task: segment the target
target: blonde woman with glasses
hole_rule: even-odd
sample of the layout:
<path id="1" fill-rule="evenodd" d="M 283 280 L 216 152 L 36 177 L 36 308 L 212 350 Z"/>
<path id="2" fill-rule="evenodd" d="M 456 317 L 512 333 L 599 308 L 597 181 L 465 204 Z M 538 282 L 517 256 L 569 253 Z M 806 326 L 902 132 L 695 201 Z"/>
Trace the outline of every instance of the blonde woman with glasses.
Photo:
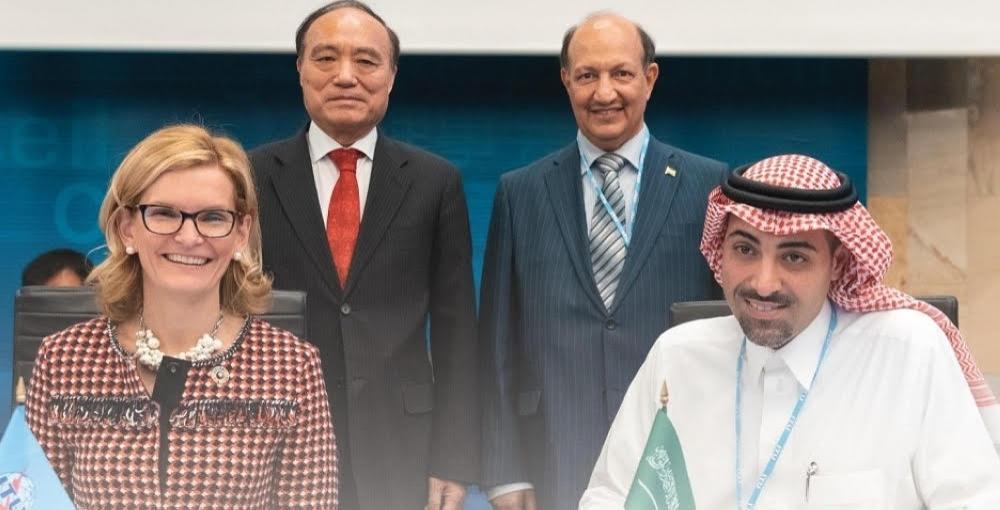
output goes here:
<path id="1" fill-rule="evenodd" d="M 27 397 L 27 420 L 78 509 L 170 509 L 193 508 L 244 509 L 329 509 L 337 507 L 336 447 L 317 349 L 253 316 L 267 308 L 271 282 L 261 271 L 257 201 L 247 157 L 237 142 L 188 124 L 157 130 L 133 148 L 115 172 L 99 214 L 110 256 L 90 274 L 103 315 L 45 338 L 39 353 Z"/>

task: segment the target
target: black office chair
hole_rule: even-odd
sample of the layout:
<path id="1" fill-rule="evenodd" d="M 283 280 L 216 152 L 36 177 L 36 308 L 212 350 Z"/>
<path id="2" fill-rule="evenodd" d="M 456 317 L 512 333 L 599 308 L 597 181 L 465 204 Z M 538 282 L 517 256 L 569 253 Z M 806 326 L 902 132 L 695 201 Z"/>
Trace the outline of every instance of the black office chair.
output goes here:
<path id="1" fill-rule="evenodd" d="M 701 301 L 679 302 L 673 304 L 670 309 L 670 327 L 694 320 L 730 315 L 731 312 L 726 301 Z M 927 302 L 941 311 L 958 327 L 958 300 L 953 296 L 924 296 L 916 298 Z"/>
<path id="2" fill-rule="evenodd" d="M 12 386 L 13 390 L 19 377 L 23 377 L 27 384 L 41 342 L 44 337 L 78 323 L 94 317 L 99 314 L 92 287 L 63 288 L 36 286 L 27 286 L 18 290 L 15 299 Z M 301 338 L 307 338 L 306 293 L 302 291 L 274 290 L 272 294 L 271 309 L 260 317 L 275 326 L 286 330 Z"/>

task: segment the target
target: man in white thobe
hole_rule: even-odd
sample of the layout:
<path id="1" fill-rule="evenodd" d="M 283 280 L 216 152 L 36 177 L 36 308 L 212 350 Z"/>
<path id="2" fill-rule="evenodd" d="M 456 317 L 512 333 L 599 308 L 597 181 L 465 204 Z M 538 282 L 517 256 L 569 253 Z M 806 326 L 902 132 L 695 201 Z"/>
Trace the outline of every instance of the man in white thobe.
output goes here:
<path id="1" fill-rule="evenodd" d="M 579 507 L 585 510 L 623 508 L 659 403 L 662 382 L 670 387 L 668 414 L 680 438 L 697 509 L 701 510 L 760 509 L 1000 509 L 1000 463 L 987 424 L 995 422 L 997 406 L 957 329 L 938 311 L 880 283 L 891 258 L 891 245 L 857 199 L 847 177 L 806 156 L 777 156 L 739 170 L 711 195 L 701 247 L 735 315 L 689 323 L 670 329 L 659 338 L 630 387 L 611 429 Z"/>

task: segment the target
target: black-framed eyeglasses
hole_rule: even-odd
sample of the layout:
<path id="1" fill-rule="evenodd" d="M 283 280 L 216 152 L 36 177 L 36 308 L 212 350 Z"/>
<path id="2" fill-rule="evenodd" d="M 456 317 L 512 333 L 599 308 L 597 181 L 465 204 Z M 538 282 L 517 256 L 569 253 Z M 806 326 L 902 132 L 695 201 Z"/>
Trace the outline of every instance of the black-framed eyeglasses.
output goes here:
<path id="1" fill-rule="evenodd" d="M 220 238 L 228 236 L 233 230 L 238 214 L 234 211 L 222 209 L 209 209 L 193 212 L 185 212 L 172 207 L 154 204 L 141 204 L 134 207 L 141 213 L 144 226 L 149 232 L 160 235 L 169 235 L 177 233 L 182 227 L 185 220 L 190 219 L 192 220 L 198 233 L 204 238 Z"/>

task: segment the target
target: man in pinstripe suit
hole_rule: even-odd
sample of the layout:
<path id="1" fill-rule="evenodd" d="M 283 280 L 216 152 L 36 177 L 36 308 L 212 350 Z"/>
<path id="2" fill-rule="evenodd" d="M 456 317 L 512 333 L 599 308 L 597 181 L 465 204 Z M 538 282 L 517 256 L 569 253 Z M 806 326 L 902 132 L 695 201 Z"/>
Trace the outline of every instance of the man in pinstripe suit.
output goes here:
<path id="1" fill-rule="evenodd" d="M 297 63 L 304 102 L 312 122 L 292 138 L 261 147 L 250 153 L 258 184 L 265 269 L 273 273 L 275 287 L 308 291 L 308 340 L 320 347 L 340 457 L 340 508 L 371 510 L 405 509 L 458 510 L 464 497 L 463 483 L 477 480 L 480 419 L 476 386 L 475 324 L 470 232 L 461 176 L 454 166 L 435 155 L 387 137 L 376 126 L 384 117 L 398 62 L 400 44 L 394 32 L 368 6 L 355 0 L 338 0 L 308 15 L 296 34 Z M 428 329 L 431 337 L 430 354 L 426 342 Z"/>
<path id="2" fill-rule="evenodd" d="M 565 33 L 560 71 L 578 126 L 578 139 L 567 147 L 524 168 L 503 175 L 496 193 L 485 256 L 480 311 L 480 354 L 483 370 L 484 419 L 483 476 L 497 509 L 575 509 L 609 427 L 630 382 L 658 334 L 667 327 L 670 303 L 718 296 L 718 290 L 698 248 L 708 193 L 726 174 L 726 165 L 667 145 L 651 137 L 642 117 L 659 72 L 651 38 L 633 22 L 612 14 L 596 14 Z"/>

